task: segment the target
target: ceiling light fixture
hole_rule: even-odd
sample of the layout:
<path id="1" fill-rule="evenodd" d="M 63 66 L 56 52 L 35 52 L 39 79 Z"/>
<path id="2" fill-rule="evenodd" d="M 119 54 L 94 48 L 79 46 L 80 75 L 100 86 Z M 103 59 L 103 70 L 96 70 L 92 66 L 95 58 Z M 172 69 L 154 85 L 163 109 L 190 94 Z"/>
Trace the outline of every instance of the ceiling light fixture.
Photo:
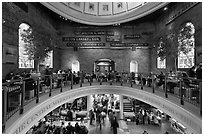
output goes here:
<path id="1" fill-rule="evenodd" d="M 163 11 L 164 10 L 165 12 L 168 8 L 169 7 L 164 7 Z"/>

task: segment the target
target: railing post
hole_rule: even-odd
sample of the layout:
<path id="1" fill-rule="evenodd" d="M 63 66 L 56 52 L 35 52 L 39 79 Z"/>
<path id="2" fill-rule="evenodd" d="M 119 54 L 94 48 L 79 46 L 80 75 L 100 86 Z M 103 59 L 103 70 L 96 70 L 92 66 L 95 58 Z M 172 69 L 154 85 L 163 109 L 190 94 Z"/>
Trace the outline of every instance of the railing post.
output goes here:
<path id="1" fill-rule="evenodd" d="M 112 80 L 114 79 L 110 79 L 110 85 L 112 85 Z"/>
<path id="2" fill-rule="evenodd" d="M 92 84 L 92 80 L 93 80 L 91 75 L 89 80 L 90 84 L 91 87 Z"/>
<path id="3" fill-rule="evenodd" d="M 168 98 L 167 85 L 167 73 L 165 73 L 165 83 L 163 88 L 165 93 L 165 97 Z"/>
<path id="4" fill-rule="evenodd" d="M 71 71 L 71 89 L 73 89 L 73 73 Z"/>
<path id="5" fill-rule="evenodd" d="M 121 77 L 121 86 L 123 86 L 123 74 Z"/>
<path id="6" fill-rule="evenodd" d="M 143 90 L 143 78 L 142 73 L 140 77 L 141 79 L 141 90 Z"/>
<path id="7" fill-rule="evenodd" d="M 50 86 L 49 97 L 51 97 L 52 93 L 51 95 L 52 87 L 52 76 L 50 74 L 49 78 L 50 76 Z"/>
<path id="8" fill-rule="evenodd" d="M 200 101 L 199 99 L 200 105 L 200 114 L 202 117 L 202 82 L 200 82 L 199 85 L 199 93 L 200 99 L 199 97 Z"/>
<path id="9" fill-rule="evenodd" d="M 37 78 L 37 82 L 36 93 L 36 103 L 40 102 L 39 101 L 39 97 L 40 85 L 39 78 Z"/>
<path id="10" fill-rule="evenodd" d="M 2 113 L 2 133 L 5 133 L 5 128 L 6 120 L 7 106 L 7 89 L 5 86 L 4 89 L 2 91 L 2 107 L 3 105 L 2 110 L 3 110 Z"/>
<path id="11" fill-rule="evenodd" d="M 152 92 L 155 93 L 155 83 L 154 78 L 154 74 L 152 74 Z"/>
<path id="12" fill-rule="evenodd" d="M 131 87 L 133 87 L 132 78 L 132 76 L 130 79 Z"/>
<path id="13" fill-rule="evenodd" d="M 180 104 L 183 105 L 184 105 L 183 94 L 182 83 L 182 79 L 181 77 L 179 82 L 180 96 Z"/>
<path id="14" fill-rule="evenodd" d="M 22 82 L 21 93 L 20 107 L 20 114 L 23 114 L 24 108 L 25 94 L 25 81 L 21 80 L 24 82 Z"/>
<path id="15" fill-rule="evenodd" d="M 102 85 L 102 78 L 103 77 L 99 76 L 100 81 L 100 85 Z"/>
<path id="16" fill-rule="evenodd" d="M 83 80 L 82 82 L 83 78 L 82 75 L 83 77 L 83 73 L 81 71 L 80 73 L 80 87 L 82 87 L 82 84 Z"/>
<path id="17" fill-rule="evenodd" d="M 60 92 L 62 92 L 63 78 L 63 75 L 61 74 L 60 73 L 61 77 L 60 75 L 61 80 L 60 78 L 61 82 L 61 85 Z"/>
<path id="18" fill-rule="evenodd" d="M 65 76 L 65 80 L 66 82 L 65 81 L 67 87 L 68 85 L 68 74 L 66 72 Z"/>

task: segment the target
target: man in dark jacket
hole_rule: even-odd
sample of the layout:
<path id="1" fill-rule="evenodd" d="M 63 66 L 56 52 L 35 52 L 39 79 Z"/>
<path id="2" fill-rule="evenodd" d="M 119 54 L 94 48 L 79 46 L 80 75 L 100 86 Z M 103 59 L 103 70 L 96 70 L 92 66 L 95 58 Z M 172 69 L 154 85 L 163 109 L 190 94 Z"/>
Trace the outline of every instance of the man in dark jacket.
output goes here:
<path id="1" fill-rule="evenodd" d="M 117 128 L 119 128 L 119 123 L 118 125 L 117 118 L 115 116 L 114 119 L 112 123 L 113 130 L 113 134 L 117 134 Z"/>

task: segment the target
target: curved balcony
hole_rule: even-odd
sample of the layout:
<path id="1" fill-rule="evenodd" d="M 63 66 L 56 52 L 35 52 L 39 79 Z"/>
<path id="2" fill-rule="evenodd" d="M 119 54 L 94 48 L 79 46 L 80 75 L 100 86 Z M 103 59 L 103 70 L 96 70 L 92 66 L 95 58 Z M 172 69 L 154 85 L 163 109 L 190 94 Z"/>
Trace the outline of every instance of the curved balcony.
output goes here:
<path id="1" fill-rule="evenodd" d="M 3 84 L 3 89 L 2 93 L 3 99 L 3 126 L 2 124 L 3 133 L 25 133 L 39 120 L 51 111 L 63 104 L 74 99 L 84 96 L 95 94 L 113 93 L 128 96 L 143 101 L 160 109 L 180 122 L 187 127 L 188 133 L 202 133 L 202 90 L 202 81 L 194 79 L 188 78 L 189 84 L 186 86 L 187 78 L 179 77 L 171 77 L 166 74 L 163 79 L 164 79 L 160 87 L 156 86 L 160 83 L 157 78 L 153 73 L 150 79 L 150 77 L 143 73 L 139 73 L 132 75 L 132 73 L 128 73 L 124 74 L 119 74 L 108 77 L 99 75 L 97 79 L 93 79 L 91 75 L 84 77 L 82 73 L 78 78 L 74 78 L 72 73 L 68 75 L 66 74 L 52 75 L 41 77 L 36 77 L 35 80 L 25 79 L 18 80 L 8 84 Z M 172 78 L 175 80 L 168 80 Z M 45 87 L 48 89 L 43 89 Z"/>

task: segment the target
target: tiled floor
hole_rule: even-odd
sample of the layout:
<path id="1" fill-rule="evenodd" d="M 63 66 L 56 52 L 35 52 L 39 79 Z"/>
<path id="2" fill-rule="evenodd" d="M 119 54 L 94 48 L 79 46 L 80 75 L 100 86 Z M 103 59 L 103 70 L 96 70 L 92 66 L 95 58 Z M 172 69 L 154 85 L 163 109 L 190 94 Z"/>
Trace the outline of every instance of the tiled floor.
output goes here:
<path id="1" fill-rule="evenodd" d="M 162 120 L 161 126 L 153 125 L 147 125 L 149 124 L 141 125 L 136 125 L 135 122 L 130 122 L 127 124 L 128 130 L 126 130 L 125 131 L 124 126 L 123 127 L 120 119 L 119 124 L 118 134 L 142 134 L 144 131 L 145 130 L 150 134 L 164 134 L 167 130 L 169 133 L 170 134 L 177 134 L 170 126 L 170 125 L 169 121 L 165 120 Z M 94 125 L 89 125 L 89 123 L 87 123 L 87 126 L 89 130 L 89 134 L 111 134 L 113 133 L 111 127 L 110 129 L 110 124 L 108 118 L 106 118 L 105 122 L 102 126 L 102 129 L 100 130 L 99 126 L 97 127 L 94 122 Z"/>

